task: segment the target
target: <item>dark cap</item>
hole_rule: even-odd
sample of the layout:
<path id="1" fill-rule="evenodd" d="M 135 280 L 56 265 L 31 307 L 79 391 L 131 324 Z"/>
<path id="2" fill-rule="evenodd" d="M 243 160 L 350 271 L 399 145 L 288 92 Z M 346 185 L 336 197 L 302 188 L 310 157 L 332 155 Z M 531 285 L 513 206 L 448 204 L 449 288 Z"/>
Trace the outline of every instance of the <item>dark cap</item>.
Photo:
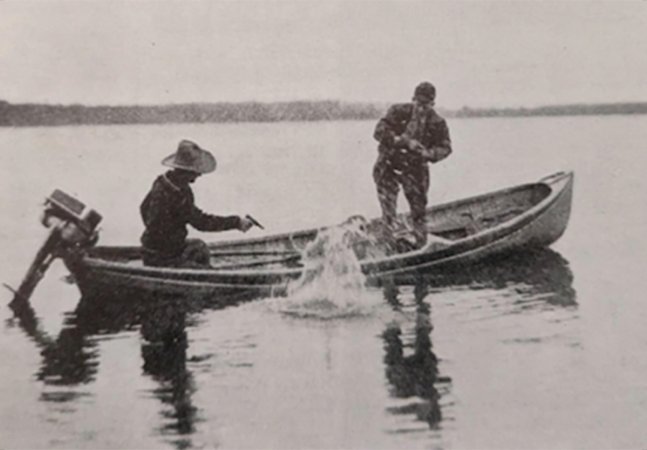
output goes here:
<path id="1" fill-rule="evenodd" d="M 415 89 L 413 98 L 414 100 L 431 101 L 435 99 L 436 94 L 436 90 L 434 86 L 429 82 L 421 82 Z"/>

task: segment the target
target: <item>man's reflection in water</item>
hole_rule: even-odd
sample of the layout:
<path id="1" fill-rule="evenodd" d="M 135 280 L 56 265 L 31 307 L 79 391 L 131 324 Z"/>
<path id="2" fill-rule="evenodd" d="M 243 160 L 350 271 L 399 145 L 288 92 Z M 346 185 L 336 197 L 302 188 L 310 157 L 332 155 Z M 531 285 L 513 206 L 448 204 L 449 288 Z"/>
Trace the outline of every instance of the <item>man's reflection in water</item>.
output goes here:
<path id="1" fill-rule="evenodd" d="M 141 331 L 143 339 L 141 351 L 144 362 L 143 370 L 159 383 L 159 387 L 153 391 L 156 397 L 171 408 L 161 412 L 168 422 L 161 427 L 161 434 L 178 434 L 185 437 L 195 431 L 195 423 L 197 416 L 197 408 L 192 404 L 191 397 L 195 390 L 192 375 L 187 368 L 186 359 L 187 343 L 186 322 L 187 306 L 179 300 L 166 299 L 155 304 L 142 319 Z M 190 440 L 182 439 L 173 443 L 179 448 L 187 448 L 191 446 Z"/>
<path id="2" fill-rule="evenodd" d="M 497 260 L 491 260 L 475 265 L 458 267 L 439 273 L 422 274 L 395 278 L 381 283 L 386 300 L 393 309 L 402 312 L 402 318 L 389 324 L 384 332 L 386 375 L 395 397 L 423 399 L 403 407 L 388 409 L 395 414 L 415 414 L 418 419 L 427 421 L 433 428 L 442 418 L 439 402 L 440 395 L 437 388 L 450 379 L 438 375 L 438 361 L 432 350 L 431 335 L 432 328 L 429 300 L 423 301 L 429 292 L 439 295 L 458 288 L 475 290 L 492 289 L 495 297 L 501 293 L 501 298 L 511 299 L 510 308 L 496 308 L 497 314 L 515 312 L 521 309 L 549 307 L 576 308 L 576 292 L 573 286 L 573 275 L 566 260 L 558 253 L 548 248 L 529 252 L 508 255 Z M 415 308 L 415 320 L 407 320 L 413 308 Z M 413 348 L 413 353 L 404 355 L 407 348 Z M 408 293 L 413 285 L 413 295 Z"/>
<path id="3" fill-rule="evenodd" d="M 93 336 L 121 332 L 141 325 L 143 370 L 160 384 L 152 393 L 171 409 L 161 412 L 168 422 L 160 427 L 160 434 L 190 435 L 194 430 L 198 410 L 191 404 L 191 395 L 194 391 L 191 375 L 186 366 L 187 335 L 185 328 L 186 324 L 187 304 L 176 300 L 124 298 L 105 299 L 83 298 L 79 303 L 75 311 L 67 316 L 64 327 L 55 339 L 43 331 L 38 318 L 28 301 L 13 302 L 10 306 L 19 325 L 41 350 L 42 362 L 36 377 L 47 385 L 74 387 L 94 381 L 99 363 L 99 349 Z M 67 389 L 59 392 L 50 390 L 42 394 L 41 401 L 70 402 L 88 394 Z M 184 438 L 174 442 L 177 448 L 191 447 L 191 442 Z"/>
<path id="4" fill-rule="evenodd" d="M 392 414 L 415 414 L 418 420 L 426 421 L 432 427 L 440 422 L 442 416 L 439 401 L 440 395 L 434 384 L 438 381 L 438 359 L 432 351 L 431 335 L 432 327 L 430 316 L 430 306 L 423 300 L 427 294 L 426 286 L 421 278 L 413 290 L 413 305 L 410 304 L 411 299 L 405 300 L 398 286 L 392 282 L 386 282 L 383 286 L 385 298 L 394 310 L 401 311 L 406 318 L 408 309 L 415 308 L 415 319 L 405 324 L 395 321 L 391 322 L 382 334 L 386 353 L 384 359 L 386 367 L 386 376 L 392 387 L 392 395 L 398 398 L 416 398 L 417 400 L 405 406 L 387 408 Z M 405 350 L 408 346 L 413 348 L 413 353 L 405 356 Z"/>

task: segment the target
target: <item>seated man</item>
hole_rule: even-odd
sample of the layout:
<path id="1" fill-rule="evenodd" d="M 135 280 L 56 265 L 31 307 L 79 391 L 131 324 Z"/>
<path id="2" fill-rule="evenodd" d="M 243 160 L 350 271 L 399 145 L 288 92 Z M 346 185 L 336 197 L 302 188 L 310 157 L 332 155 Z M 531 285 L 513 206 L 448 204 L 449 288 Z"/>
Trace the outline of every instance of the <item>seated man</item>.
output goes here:
<path id="1" fill-rule="evenodd" d="M 201 231 L 222 231 L 236 229 L 246 232 L 254 223 L 246 217 L 232 216 L 217 216 L 205 213 L 194 205 L 194 196 L 190 186 L 200 175 L 212 172 L 216 169 L 216 161 L 212 154 L 190 141 L 184 140 L 179 143 L 177 151 L 163 160 L 161 164 L 173 168 L 155 180 L 151 189 L 139 207 L 145 227 L 141 240 L 143 248 L 143 261 L 145 265 L 171 267 L 205 268 L 210 266 L 210 254 L 206 243 L 199 239 L 187 239 L 187 224 Z"/>

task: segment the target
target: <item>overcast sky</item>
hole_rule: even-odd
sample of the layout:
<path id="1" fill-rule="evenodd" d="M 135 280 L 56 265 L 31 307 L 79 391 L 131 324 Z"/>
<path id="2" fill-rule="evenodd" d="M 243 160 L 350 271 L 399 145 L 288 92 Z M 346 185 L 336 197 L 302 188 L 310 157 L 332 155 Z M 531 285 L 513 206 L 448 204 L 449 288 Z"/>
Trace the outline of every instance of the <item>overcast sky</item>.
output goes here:
<path id="1" fill-rule="evenodd" d="M 14 103 L 31 102 L 101 104 L 149 104 L 195 102 L 330 99 L 388 102 L 408 100 L 416 83 L 426 79 L 437 85 L 439 107 L 532 106 L 581 102 L 647 101 L 647 1 L 532 1 L 431 1 L 417 2 L 395 1 L 236 1 L 175 2 L 165 1 L 0 1 L 0 98 Z"/>

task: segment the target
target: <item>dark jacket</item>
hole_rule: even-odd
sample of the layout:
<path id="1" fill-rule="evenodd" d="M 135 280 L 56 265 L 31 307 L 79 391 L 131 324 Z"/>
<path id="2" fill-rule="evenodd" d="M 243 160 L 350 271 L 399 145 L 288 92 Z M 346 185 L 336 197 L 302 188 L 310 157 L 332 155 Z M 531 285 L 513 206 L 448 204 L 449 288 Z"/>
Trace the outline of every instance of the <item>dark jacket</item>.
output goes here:
<path id="1" fill-rule="evenodd" d="M 146 228 L 141 238 L 141 243 L 146 250 L 154 252 L 161 256 L 168 257 L 178 256 L 185 249 L 188 224 L 201 231 L 221 231 L 239 228 L 241 219 L 237 216 L 228 216 L 224 217 L 206 214 L 194 205 L 194 195 L 188 184 L 181 185 L 173 182 L 171 172 L 167 173 L 156 178 L 151 189 L 140 206 L 141 215 Z"/>
<path id="2" fill-rule="evenodd" d="M 418 153 L 410 151 L 402 152 L 395 148 L 394 137 L 403 135 L 412 116 L 414 107 L 412 103 L 404 103 L 391 106 L 384 117 L 377 124 L 374 133 L 374 138 L 380 143 L 378 148 L 379 154 L 375 167 L 375 175 L 379 177 L 382 173 L 390 168 L 404 170 L 422 166 L 426 166 L 426 162 Z M 430 109 L 427 114 L 424 127 L 419 138 L 420 143 L 427 148 L 438 147 L 445 147 L 451 151 L 451 142 L 447 125 L 445 119 L 438 115 L 435 110 Z"/>

